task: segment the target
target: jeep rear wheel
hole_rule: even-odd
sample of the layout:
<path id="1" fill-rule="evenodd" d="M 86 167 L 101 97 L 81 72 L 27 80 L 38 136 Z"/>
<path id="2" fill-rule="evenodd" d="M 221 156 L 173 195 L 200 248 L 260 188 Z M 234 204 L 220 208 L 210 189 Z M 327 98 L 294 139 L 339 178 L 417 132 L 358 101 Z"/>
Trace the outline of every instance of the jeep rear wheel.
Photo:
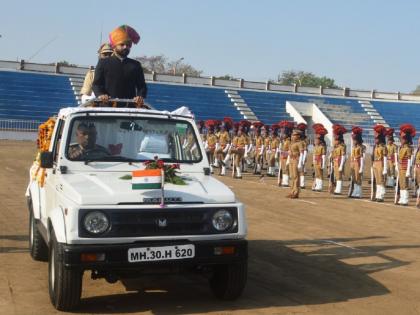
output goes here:
<path id="1" fill-rule="evenodd" d="M 31 257 L 35 260 L 40 261 L 47 261 L 48 257 L 48 248 L 43 238 L 38 229 L 31 206 L 29 220 L 29 248 Z"/>
<path id="2" fill-rule="evenodd" d="M 215 296 L 220 299 L 225 300 L 233 300 L 237 299 L 241 295 L 246 284 L 247 278 L 247 262 L 225 265 L 216 266 L 213 274 L 210 280 L 210 287 Z"/>
<path id="3" fill-rule="evenodd" d="M 51 302 L 57 310 L 66 311 L 72 310 L 79 305 L 82 288 L 82 279 L 83 271 L 66 269 L 63 262 L 63 256 L 64 252 L 61 244 L 57 242 L 53 230 L 51 233 L 51 241 L 49 253 L 49 293 Z"/>

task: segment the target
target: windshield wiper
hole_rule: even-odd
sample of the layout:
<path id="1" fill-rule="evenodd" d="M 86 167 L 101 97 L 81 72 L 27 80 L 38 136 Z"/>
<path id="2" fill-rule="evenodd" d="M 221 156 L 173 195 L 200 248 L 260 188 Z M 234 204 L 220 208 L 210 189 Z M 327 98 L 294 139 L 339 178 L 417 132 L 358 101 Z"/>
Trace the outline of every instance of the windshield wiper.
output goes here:
<path id="1" fill-rule="evenodd" d="M 84 160 L 84 163 L 87 164 L 90 162 L 100 162 L 104 161 L 109 162 L 141 162 L 143 161 L 139 160 L 122 156 L 105 156 L 95 159 L 88 159 Z"/>
<path id="2" fill-rule="evenodd" d="M 160 160 L 164 161 L 165 162 L 173 162 L 174 163 L 179 161 L 174 159 L 168 158 L 161 158 Z"/>

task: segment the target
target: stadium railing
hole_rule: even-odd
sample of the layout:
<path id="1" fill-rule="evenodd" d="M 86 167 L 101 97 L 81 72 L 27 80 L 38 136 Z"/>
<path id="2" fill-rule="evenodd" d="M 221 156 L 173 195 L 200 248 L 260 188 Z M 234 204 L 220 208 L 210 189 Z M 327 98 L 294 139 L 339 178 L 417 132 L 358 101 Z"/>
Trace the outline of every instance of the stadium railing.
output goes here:
<path id="1" fill-rule="evenodd" d="M 409 101 L 420 102 L 420 96 L 406 93 L 394 92 L 382 92 L 374 90 L 355 90 L 345 87 L 340 89 L 307 87 L 295 85 L 289 86 L 285 86 L 271 81 L 261 82 L 248 81 L 241 79 L 234 80 L 218 79 L 213 76 L 207 77 L 191 77 L 184 74 L 176 76 L 167 74 L 160 74 L 154 72 L 145 74 L 146 81 L 151 81 L 171 83 L 221 87 L 271 91 L 276 92 L 299 93 L 317 95 L 349 97 L 376 99 L 399 101 Z M 62 65 L 58 63 L 54 64 L 48 64 L 30 63 L 23 60 L 17 61 L 0 60 L 0 68 L 7 69 L 53 73 L 71 75 L 77 75 L 84 76 L 91 67 L 73 66 Z"/>
<path id="2" fill-rule="evenodd" d="M 17 131 L 22 132 L 28 131 L 32 132 L 38 130 L 38 127 L 41 123 L 41 121 L 33 120 L 26 120 L 4 119 L 0 119 L 0 130 L 7 131 Z"/>

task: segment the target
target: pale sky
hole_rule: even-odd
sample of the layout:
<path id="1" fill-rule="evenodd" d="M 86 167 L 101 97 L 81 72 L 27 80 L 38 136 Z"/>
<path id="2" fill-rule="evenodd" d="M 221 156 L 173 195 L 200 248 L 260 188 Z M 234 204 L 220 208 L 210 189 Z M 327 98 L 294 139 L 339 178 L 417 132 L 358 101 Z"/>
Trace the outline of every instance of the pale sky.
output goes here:
<path id="1" fill-rule="evenodd" d="M 96 51 L 99 45 L 102 28 L 104 42 L 110 31 L 120 24 L 127 24 L 135 28 L 141 35 L 141 43 L 132 49 L 131 56 L 163 54 L 173 60 L 185 57 L 184 61 L 204 71 L 203 75 L 221 75 L 228 74 L 248 80 L 264 81 L 276 78 L 279 73 L 285 70 L 302 70 L 334 78 L 337 84 L 357 89 L 411 92 L 420 82 L 420 59 L 418 55 L 420 48 L 420 1 L 412 0 L 391 1 L 365 0 L 346 1 L 332 0 L 257 1 L 237 0 L 181 0 L 175 1 L 165 0 L 109 1 L 83 0 L 62 1 L 52 0 L 25 1 L 19 0 L 11 1 L 1 0 L 0 5 L 0 59 L 6 60 L 27 59 L 52 40 L 49 45 L 38 53 L 31 61 L 44 63 L 63 60 L 82 65 L 96 65 Z"/>

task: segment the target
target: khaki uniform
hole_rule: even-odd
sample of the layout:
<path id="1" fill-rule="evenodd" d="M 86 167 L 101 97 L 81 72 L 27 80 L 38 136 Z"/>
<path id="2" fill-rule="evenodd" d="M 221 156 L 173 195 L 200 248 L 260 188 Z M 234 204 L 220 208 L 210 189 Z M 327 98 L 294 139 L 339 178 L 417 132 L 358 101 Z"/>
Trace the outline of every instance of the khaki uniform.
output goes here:
<path id="1" fill-rule="evenodd" d="M 333 161 L 334 173 L 335 178 L 337 181 L 341 181 L 343 176 L 344 165 L 342 171 L 339 170 L 343 156 L 347 155 L 346 154 L 346 145 L 344 144 L 339 144 L 334 146 L 331 157 L 332 157 Z"/>
<path id="2" fill-rule="evenodd" d="M 315 174 L 315 178 L 323 180 L 322 158 L 326 153 L 326 149 L 324 145 L 322 144 L 318 144 L 320 145 L 315 145 L 313 149 L 313 165 Z"/>
<path id="3" fill-rule="evenodd" d="M 387 152 L 387 175 L 391 177 L 395 177 L 395 164 L 396 166 L 395 156 L 397 152 L 397 146 L 394 144 L 389 144 L 386 146 Z"/>
<path id="4" fill-rule="evenodd" d="M 360 174 L 360 170 L 362 165 L 363 153 L 363 146 L 359 144 L 356 144 L 352 149 L 350 160 L 351 173 L 354 183 L 358 185 L 362 185 L 362 174 Z"/>
<path id="5" fill-rule="evenodd" d="M 291 182 L 291 195 L 294 196 L 298 196 L 299 194 L 300 189 L 299 184 L 299 171 L 298 166 L 300 155 L 301 154 L 303 154 L 304 148 L 303 141 L 299 140 L 295 142 L 291 142 L 289 150 L 289 174 Z"/>
<path id="6" fill-rule="evenodd" d="M 214 134 L 208 134 L 207 137 L 206 142 L 207 140 L 207 153 L 209 161 L 210 164 L 214 163 L 214 157 L 216 146 L 218 140 L 216 135 Z"/>
<path id="7" fill-rule="evenodd" d="M 284 175 L 289 175 L 289 169 L 286 164 L 289 153 L 290 145 L 291 141 L 290 138 L 286 138 L 281 142 L 280 147 L 280 164 L 283 176 Z"/>
<path id="8" fill-rule="evenodd" d="M 233 147 L 231 151 L 232 154 L 235 154 L 235 167 L 241 167 L 241 162 L 245 152 L 245 146 L 249 144 L 249 140 L 247 136 L 243 134 L 240 136 L 235 136 L 233 139 L 232 143 Z"/>
<path id="9" fill-rule="evenodd" d="M 264 152 L 261 153 L 261 150 L 264 144 L 264 138 L 261 136 L 257 136 L 255 142 L 255 151 L 256 149 L 255 155 L 256 163 L 262 164 L 263 156 Z"/>
<path id="10" fill-rule="evenodd" d="M 92 87 L 94 79 L 94 75 L 95 71 L 93 70 L 89 70 L 86 74 L 81 91 L 80 92 L 81 95 L 85 95 L 90 96 L 92 93 L 93 92 Z"/>
<path id="11" fill-rule="evenodd" d="M 415 179 L 416 182 L 419 187 L 420 185 L 420 149 L 417 149 L 417 150 L 414 161 Z"/>
<path id="12" fill-rule="evenodd" d="M 400 190 L 407 190 L 408 188 L 408 177 L 406 177 L 407 169 L 408 165 L 408 161 L 411 157 L 412 153 L 412 149 L 408 144 L 404 144 L 400 149 L 398 153 L 398 160 L 399 180 Z"/>
<path id="13" fill-rule="evenodd" d="M 189 159 L 195 159 L 199 158 L 198 149 L 196 145 L 195 138 L 193 134 L 192 133 L 188 133 L 186 139 L 185 138 L 185 143 L 183 147 L 185 153 L 188 155 Z"/>
<path id="14" fill-rule="evenodd" d="M 265 162 L 269 163 L 270 158 L 270 154 L 269 149 L 271 141 L 271 137 L 269 136 L 267 136 L 264 140 L 264 156 Z"/>
<path id="15" fill-rule="evenodd" d="M 374 147 L 373 151 L 372 162 L 373 171 L 375 179 L 377 185 L 384 185 L 384 178 L 383 174 L 384 168 L 384 158 L 387 157 L 387 153 L 386 146 L 383 144 L 379 144 Z"/>
<path id="16" fill-rule="evenodd" d="M 271 150 L 269 155 L 268 164 L 270 167 L 274 167 L 275 166 L 277 149 L 278 149 L 279 145 L 279 139 L 276 137 L 275 137 L 271 139 L 270 146 L 270 150 Z"/>
<path id="17" fill-rule="evenodd" d="M 219 133 L 218 141 L 219 145 L 219 149 L 216 151 L 217 157 L 218 159 L 223 161 L 227 153 L 226 153 L 223 151 L 227 148 L 226 147 L 230 142 L 230 137 L 228 132 L 226 131 L 222 131 L 224 132 Z"/>
<path id="18" fill-rule="evenodd" d="M 304 146 L 304 151 L 307 151 L 307 148 L 309 144 L 309 139 L 307 138 L 301 140 L 302 144 L 303 148 Z M 304 176 L 305 165 L 306 161 L 303 161 L 303 166 L 300 172 L 299 173 L 300 176 Z"/>

